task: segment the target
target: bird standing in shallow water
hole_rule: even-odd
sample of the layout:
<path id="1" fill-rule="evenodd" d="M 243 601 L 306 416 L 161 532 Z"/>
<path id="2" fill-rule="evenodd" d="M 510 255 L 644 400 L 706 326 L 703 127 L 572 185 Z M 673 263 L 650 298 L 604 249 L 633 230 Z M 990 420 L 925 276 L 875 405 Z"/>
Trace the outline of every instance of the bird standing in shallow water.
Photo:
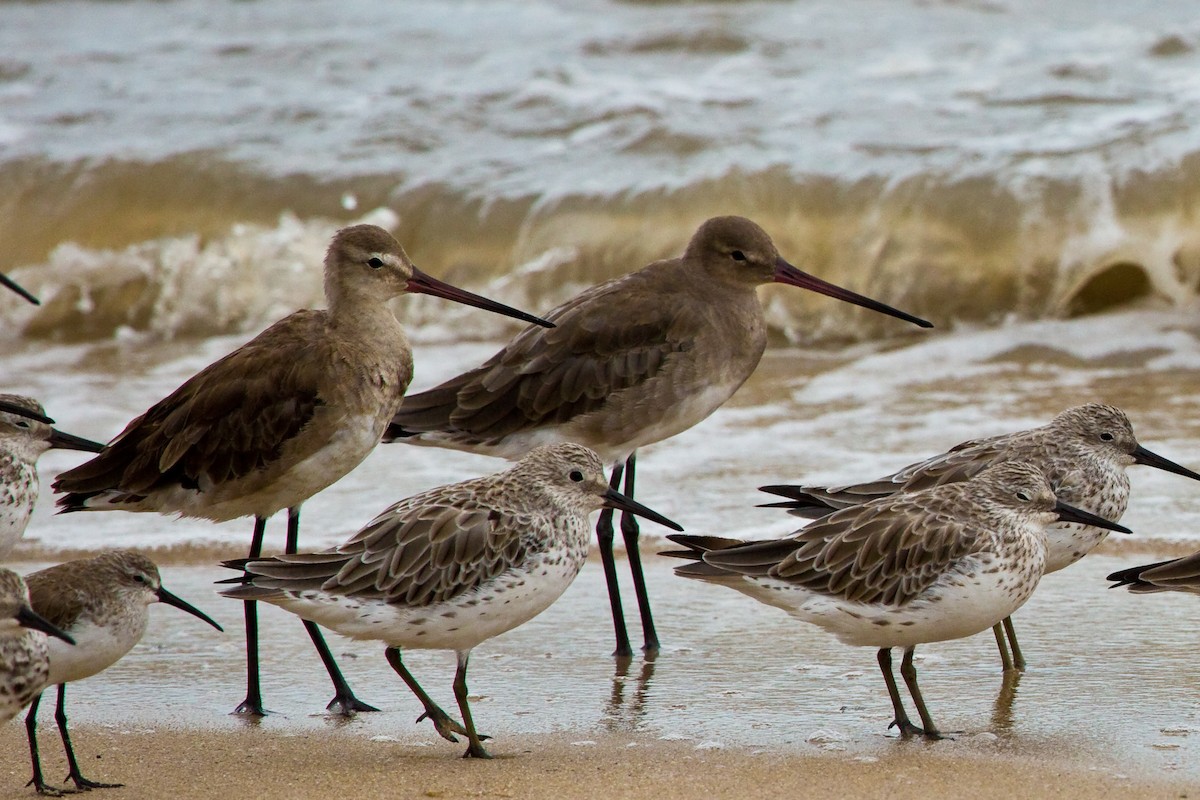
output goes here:
<path id="1" fill-rule="evenodd" d="M 762 491 L 791 499 L 767 506 L 787 508 L 794 516 L 813 518 L 901 491 L 910 491 L 968 479 L 993 464 L 1011 460 L 1033 463 L 1045 472 L 1058 499 L 1109 520 L 1119 521 L 1128 507 L 1130 484 L 1126 468 L 1140 463 L 1200 481 L 1200 475 L 1139 445 L 1127 415 L 1115 406 L 1091 403 L 1061 411 L 1049 424 L 1028 430 L 964 442 L 944 453 L 911 465 L 887 477 L 861 484 L 833 487 L 814 487 L 779 485 L 761 487 Z M 1104 540 L 1108 531 L 1092 526 L 1062 521 L 1047 528 L 1046 574 L 1061 570 L 1081 559 Z M 993 629 L 1004 669 L 1026 667 L 1010 616 Z M 1012 651 L 1005 645 L 1005 633 Z"/>
<path id="2" fill-rule="evenodd" d="M 356 225 L 338 231 L 325 254 L 326 310 L 300 310 L 279 321 L 251 341 L 198 373 L 131 423 L 95 459 L 59 475 L 53 489 L 67 494 L 58 501 L 63 511 L 123 510 L 168 513 L 223 521 L 251 515 L 256 519 L 249 557 L 259 557 L 267 518 L 284 508 L 288 510 L 287 552 L 297 552 L 300 504 L 351 471 L 374 449 L 412 378 L 412 357 L 408 339 L 386 302 L 403 293 L 426 293 L 543 325 L 548 322 L 433 279 L 418 270 L 392 235 L 374 225 Z M 264 715 L 258 670 L 257 611 L 253 603 L 246 603 L 248 695 L 234 713 Z M 334 683 L 335 695 L 328 708 L 342 714 L 375 709 L 354 697 L 315 624 L 305 625 Z"/>
<path id="3" fill-rule="evenodd" d="M 543 443 L 574 441 L 594 449 L 613 468 L 610 485 L 634 496 L 636 450 L 682 432 L 709 416 L 736 392 L 756 368 L 766 346 L 766 326 L 756 287 L 773 282 L 802 287 L 930 328 L 930 323 L 801 272 L 782 258 L 764 229 L 743 217 L 715 217 L 697 230 L 682 257 L 658 262 L 588 290 L 548 313 L 554 329 L 527 328 L 487 362 L 430 390 L 406 397 L 383 439 L 446 447 L 514 459 Z M 617 583 L 613 553 L 612 510 L 602 512 L 597 530 L 616 631 L 616 656 L 631 654 Z M 621 527 L 637 594 L 646 652 L 659 649 L 640 561 L 637 524 L 632 515 L 622 514 Z"/>
<path id="4" fill-rule="evenodd" d="M 384 641 L 388 661 L 424 706 L 425 713 L 441 736 L 453 742 L 457 733 L 469 737 L 468 757 L 489 758 L 474 725 L 468 702 L 466 675 L 470 652 L 481 642 L 519 626 L 549 607 L 570 586 L 586 559 L 590 542 L 589 513 L 604 507 L 635 513 L 680 531 L 679 526 L 618 493 L 605 480 L 603 463 L 591 449 L 570 443 L 537 447 L 506 472 L 431 489 L 391 506 L 341 546 L 325 552 L 287 555 L 269 559 L 226 562 L 226 566 L 245 570 L 245 577 L 230 580 L 247 584 L 223 591 L 230 598 L 263 600 L 350 637 Z M 401 661 L 401 648 L 454 650 L 458 658 L 454 689 L 463 722 L 454 721 L 425 692 Z"/>
<path id="5" fill-rule="evenodd" d="M 32 398 L 11 394 L 0 394 L 0 559 L 4 559 L 22 537 L 33 512 L 40 486 L 36 463 L 41 454 L 50 449 L 65 449 L 96 453 L 103 449 L 103 445 L 52 428 L 53 420 L 46 417 L 42 405 Z"/>
<path id="6" fill-rule="evenodd" d="M 57 637 L 70 645 L 75 643 L 69 635 L 32 610 L 26 585 L 20 575 L 6 568 L 0 568 L 0 725 L 11 719 L 37 696 L 48 683 L 50 670 L 47 635 Z"/>
<path id="7" fill-rule="evenodd" d="M 58 685 L 56 718 L 69 766 L 68 778 L 74 782 L 77 791 L 122 786 L 91 781 L 81 774 L 68 734 L 65 710 L 65 686 L 103 671 L 127 654 L 142 638 L 148 621 L 150 604 L 160 602 L 176 607 L 206 622 L 220 631 L 221 627 L 206 615 L 162 587 L 158 569 L 149 559 L 133 551 L 112 550 L 93 558 L 66 562 L 26 576 L 32 608 L 74 638 L 74 646 L 53 641 L 49 643 L 49 675 L 45 685 Z M 47 785 L 42 774 L 36 736 L 36 716 L 41 697 L 39 690 L 25 719 L 33 772 L 31 783 L 40 794 L 60 795 L 64 792 Z"/>
<path id="8" fill-rule="evenodd" d="M 745 543 L 716 537 L 668 536 L 689 549 L 666 554 L 697 561 L 675 569 L 678 575 L 716 581 L 833 633 L 845 644 L 875 647 L 894 711 L 894 722 L 902 735 L 922 734 L 929 738 L 941 738 L 921 695 L 912 658 L 917 644 L 960 638 L 988 629 L 1021 606 L 1035 589 L 1045 566 L 1045 527 L 1056 521 L 1072 521 L 1127 532 L 1125 528 L 1057 500 L 1043 471 L 1029 464 L 1009 462 L 990 468 L 966 481 L 883 497 L 835 512 L 784 539 Z M 923 726 L 913 725 L 904 709 L 892 671 L 891 648 L 905 648 L 901 671 Z"/>

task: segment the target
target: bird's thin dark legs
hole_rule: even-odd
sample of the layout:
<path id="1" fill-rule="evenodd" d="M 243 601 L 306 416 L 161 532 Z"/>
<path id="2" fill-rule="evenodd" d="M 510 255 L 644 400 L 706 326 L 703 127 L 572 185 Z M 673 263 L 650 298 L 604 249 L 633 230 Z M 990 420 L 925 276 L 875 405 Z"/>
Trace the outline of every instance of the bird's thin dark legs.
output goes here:
<path id="1" fill-rule="evenodd" d="M 1023 672 L 1026 667 L 1026 662 L 1020 649 L 1016 636 L 1011 616 L 1008 616 L 1002 622 L 1007 638 L 1012 650 L 1013 658 L 1013 666 L 1018 670 Z"/>
<path id="2" fill-rule="evenodd" d="M 468 689 L 466 681 L 466 675 L 470 650 L 457 652 L 457 669 L 453 686 L 454 692 L 467 733 L 469 745 L 464 757 L 491 759 L 490 755 L 483 746 L 480 738 L 475 729 L 468 701 Z"/>
<path id="3" fill-rule="evenodd" d="M 643 652 L 650 654 L 658 653 L 660 646 L 652 616 L 646 583 L 640 557 L 638 542 L 640 532 L 636 517 L 632 514 L 622 511 L 620 523 L 637 599 L 644 637 Z M 629 456 L 625 463 L 624 488 L 623 493 L 630 498 L 634 498 L 635 486 L 636 452 Z"/>
<path id="4" fill-rule="evenodd" d="M 1001 623 L 997 623 L 992 629 L 1002 662 L 1002 669 L 1005 674 L 1013 669 L 1013 664 L 1006 640 L 1003 628 Z"/>
<path id="5" fill-rule="evenodd" d="M 402 679 L 424 707 L 424 713 L 417 718 L 416 723 L 428 717 L 433 723 L 439 735 L 451 742 L 459 742 L 454 734 L 469 735 L 467 729 L 443 711 L 422 688 L 403 663 L 400 649 L 390 646 L 384 651 L 387 661 Z"/>
<path id="6" fill-rule="evenodd" d="M 927 709 L 922 695 L 918 685 L 915 667 L 913 663 L 914 647 L 907 647 L 905 651 L 901 666 L 901 672 L 922 721 L 923 732 L 926 737 L 932 739 L 940 739 L 944 738 L 937 730 Z"/>
<path id="7" fill-rule="evenodd" d="M 877 655 L 877 659 L 887 687 L 894 711 L 894 719 L 889 728 L 895 726 L 903 737 L 912 735 L 925 733 L 922 729 L 914 725 L 906 714 L 894 675 L 891 654 L 891 648 L 879 648 Z"/>
<path id="8" fill-rule="evenodd" d="M 42 694 L 38 693 L 33 699 L 25 719 L 25 723 L 32 764 L 32 777 L 27 786 L 32 785 L 39 794 L 54 796 L 61 796 L 63 792 L 47 785 L 45 782 L 41 767 L 36 735 L 36 717 Z"/>
<path id="9" fill-rule="evenodd" d="M 304 620 L 303 624 L 312 642 L 326 669 L 335 689 L 335 696 L 327 706 L 327 710 L 346 717 L 356 712 L 374 712 L 380 710 L 357 699 L 341 672 L 317 624 L 309 620 Z M 288 509 L 288 523 L 285 554 L 298 553 L 299 506 Z"/>
<path id="10" fill-rule="evenodd" d="M 96 788 L 118 788 L 124 785 L 117 783 L 103 783 L 90 780 L 82 775 L 69 738 L 65 708 L 65 684 L 58 684 L 58 693 L 55 717 L 57 723 L 69 766 L 69 772 L 67 777 L 75 783 L 77 791 L 85 791 Z"/>
<path id="11" fill-rule="evenodd" d="M 613 551 L 614 536 L 613 519 L 613 509 L 605 508 L 601 512 L 596 529 L 597 537 L 611 605 L 616 641 L 616 646 L 613 655 L 619 658 L 630 658 L 632 653 L 622 607 Z M 609 486 L 615 490 L 620 488 L 624 467 L 620 465 L 613 468 Z"/>
<path id="12" fill-rule="evenodd" d="M 259 671 L 258 625 L 257 604 L 255 600 L 245 600 L 244 607 L 247 665 L 247 691 L 246 698 L 232 713 L 261 717 L 267 715 L 263 706 Z M 249 560 L 259 558 L 261 554 L 266 523 L 266 518 L 256 516 L 253 536 L 248 555 Z"/>

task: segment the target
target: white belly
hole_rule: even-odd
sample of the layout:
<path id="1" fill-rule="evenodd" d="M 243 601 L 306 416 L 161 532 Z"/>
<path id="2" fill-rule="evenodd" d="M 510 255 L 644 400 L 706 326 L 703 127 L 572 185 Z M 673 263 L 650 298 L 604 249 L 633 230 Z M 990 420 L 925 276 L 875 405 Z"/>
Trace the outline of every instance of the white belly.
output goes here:
<path id="1" fill-rule="evenodd" d="M 74 646 L 53 637 L 48 641 L 50 661 L 50 684 L 56 684 L 73 682 L 89 677 L 106 669 L 128 653 L 140 640 L 145 630 L 149 612 L 145 606 L 140 606 L 141 613 L 118 621 L 111 621 L 102 626 L 88 620 L 82 620 L 71 626 L 69 632 L 76 641 Z"/>

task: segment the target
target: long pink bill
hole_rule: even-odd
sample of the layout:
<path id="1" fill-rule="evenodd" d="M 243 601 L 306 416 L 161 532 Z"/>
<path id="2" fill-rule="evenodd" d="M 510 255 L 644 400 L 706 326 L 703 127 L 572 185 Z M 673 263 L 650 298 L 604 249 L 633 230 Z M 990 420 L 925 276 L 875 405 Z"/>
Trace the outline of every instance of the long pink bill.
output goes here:
<path id="1" fill-rule="evenodd" d="M 551 322 L 438 280 L 414 268 L 412 278 L 408 281 L 407 290 L 414 293 L 424 293 L 518 319 L 547 328 L 556 327 Z"/>
<path id="2" fill-rule="evenodd" d="M 933 328 L 932 322 L 914 316 L 890 306 L 818 278 L 802 271 L 780 258 L 776 262 L 773 281 L 806 289 L 910 322 L 924 328 Z"/>

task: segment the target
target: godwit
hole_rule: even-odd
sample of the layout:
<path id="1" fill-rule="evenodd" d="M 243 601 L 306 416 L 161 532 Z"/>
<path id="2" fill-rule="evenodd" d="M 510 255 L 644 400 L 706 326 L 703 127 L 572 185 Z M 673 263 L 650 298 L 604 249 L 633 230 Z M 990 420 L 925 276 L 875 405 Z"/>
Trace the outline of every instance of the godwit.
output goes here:
<path id="1" fill-rule="evenodd" d="M 68 493 L 58 501 L 64 511 L 115 509 L 179 514 L 221 521 L 252 515 L 256 522 L 249 557 L 260 556 L 267 517 L 288 508 L 287 552 L 296 552 L 300 504 L 351 471 L 373 450 L 412 378 L 411 346 L 386 301 L 407 291 L 430 294 L 540 324 L 550 323 L 434 279 L 415 268 L 396 239 L 378 226 L 358 225 L 339 230 L 324 257 L 327 310 L 302 310 L 287 316 L 241 347 L 200 372 L 131 423 L 93 461 L 59 475 L 53 489 Z M 305 624 L 335 686 L 335 696 L 327 708 L 344 714 L 374 708 L 355 699 L 314 623 Z M 246 605 L 248 696 L 234 713 L 264 714 L 257 665 L 257 609 L 252 602 Z"/>
<path id="2" fill-rule="evenodd" d="M 709 416 L 739 388 L 757 366 L 766 345 L 766 325 L 756 288 L 772 281 L 805 288 L 930 328 L 930 323 L 801 272 L 780 256 L 767 233 L 756 224 L 742 217 L 716 217 L 705 222 L 693 236 L 682 257 L 661 261 L 586 291 L 547 314 L 555 329 L 527 328 L 487 362 L 428 391 L 405 398 L 384 438 L 453 448 L 514 459 L 540 444 L 573 440 L 594 449 L 613 469 L 610 485 L 633 496 L 636 449 L 684 431 Z M 631 653 L 613 563 L 612 510 L 601 514 L 597 532 L 606 574 L 616 634 L 616 656 Z M 637 594 L 646 651 L 657 651 L 658 645 L 637 547 L 638 527 L 632 515 L 622 514 L 621 526 Z"/>

